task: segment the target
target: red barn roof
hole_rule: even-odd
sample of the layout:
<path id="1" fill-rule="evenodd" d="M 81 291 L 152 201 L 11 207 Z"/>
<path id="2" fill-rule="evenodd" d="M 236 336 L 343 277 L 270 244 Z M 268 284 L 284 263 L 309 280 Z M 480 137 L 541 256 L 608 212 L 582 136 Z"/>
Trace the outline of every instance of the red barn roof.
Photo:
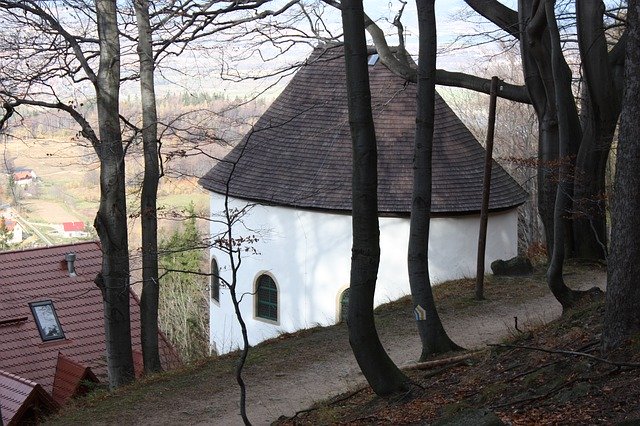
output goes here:
<path id="1" fill-rule="evenodd" d="M 60 401 L 67 399 L 70 385 L 72 393 L 78 390 L 72 383 L 81 376 L 107 381 L 105 336 L 102 297 L 100 291 L 93 281 L 100 269 L 102 253 L 99 245 L 96 241 L 51 247 L 0 253 L 0 354 L 0 369 L 37 383 L 47 392 L 58 397 Z M 130 299 L 133 349 L 140 351 L 140 310 L 137 298 L 132 295 Z M 180 364 L 179 358 L 161 333 L 160 338 L 162 364 L 167 370 Z M 76 276 L 69 276 L 64 255 L 71 252 L 76 254 L 75 266 Z M 51 302 L 59 323 L 52 317 L 50 305 L 44 307 L 45 311 L 38 311 L 38 318 L 34 317 L 39 302 Z M 63 386 L 60 380 L 70 382 Z"/>
<path id="2" fill-rule="evenodd" d="M 84 231 L 85 227 L 85 226 L 84 222 L 64 222 L 63 224 L 63 228 L 65 232 Z"/>

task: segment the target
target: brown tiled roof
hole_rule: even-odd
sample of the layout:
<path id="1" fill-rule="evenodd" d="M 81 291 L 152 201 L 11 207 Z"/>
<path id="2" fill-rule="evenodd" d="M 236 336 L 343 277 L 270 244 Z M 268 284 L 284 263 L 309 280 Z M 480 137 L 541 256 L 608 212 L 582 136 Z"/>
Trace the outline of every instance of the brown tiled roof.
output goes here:
<path id="1" fill-rule="evenodd" d="M 56 367 L 52 394 L 53 398 L 58 404 L 62 405 L 71 398 L 85 394 L 88 390 L 86 382 L 100 383 L 98 379 L 88 366 L 87 367 L 67 357 L 61 352 L 58 353 L 58 359 Z"/>
<path id="2" fill-rule="evenodd" d="M 89 368 L 102 382 L 107 380 L 103 306 L 101 292 L 94 283 L 94 279 L 101 268 L 101 249 L 96 242 L 82 243 L 27 250 L 0 253 L 0 369 L 40 384 L 47 392 L 52 393 L 59 352 L 75 363 Z M 43 342 L 28 303 L 46 300 L 52 301 L 65 337 L 61 340 Z M 132 294 L 130 306 L 131 310 L 131 330 L 134 349 L 140 350 L 140 309 L 137 299 Z M 161 333 L 160 339 L 162 363 L 166 369 L 179 365 L 179 358 Z M 64 259 L 66 253 L 76 252 L 75 265 L 77 276 L 70 278 Z"/>
<path id="3" fill-rule="evenodd" d="M 200 181 L 202 187 L 224 195 L 229 180 L 229 196 L 279 205 L 326 210 L 351 211 L 351 144 L 348 117 L 344 59 L 342 46 L 317 48 L 311 56 L 240 144 L 222 161 L 216 164 Z M 413 143 L 415 127 L 416 86 L 394 75 L 379 61 L 369 68 L 373 111 L 378 144 L 379 212 L 391 214 L 409 214 L 411 205 Z M 481 205 L 484 149 L 440 96 L 436 95 L 435 129 L 434 136 L 432 213 L 465 213 L 479 211 Z M 493 162 L 490 208 L 496 210 L 517 206 L 525 201 L 526 193 L 498 164 Z"/>
<path id="4" fill-rule="evenodd" d="M 44 389 L 39 384 L 2 370 L 0 370 L 0 408 L 4 425 L 9 426 L 23 424 L 35 424 L 37 418 L 32 417 L 35 414 L 46 415 L 54 412 L 59 406 Z M 38 410 L 32 410 L 35 406 Z"/>

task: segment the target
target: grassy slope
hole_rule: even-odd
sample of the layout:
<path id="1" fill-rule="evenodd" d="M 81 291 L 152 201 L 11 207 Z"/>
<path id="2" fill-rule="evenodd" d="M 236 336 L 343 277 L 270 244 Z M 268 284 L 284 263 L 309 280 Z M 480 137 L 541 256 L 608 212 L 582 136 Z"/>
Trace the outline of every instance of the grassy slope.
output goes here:
<path id="1" fill-rule="evenodd" d="M 417 388 L 400 400 L 377 399 L 366 389 L 339 403 L 326 403 L 294 421 L 309 424 L 343 422 L 365 423 L 370 422 L 414 422 L 426 419 L 432 420 L 444 413 L 468 406 L 504 406 L 496 409 L 502 417 L 511 412 L 510 420 L 540 421 L 540 415 L 528 408 L 527 402 L 509 406 L 509 400 L 532 396 L 530 404 L 538 404 L 540 395 L 571 397 L 559 391 L 579 386 L 581 399 L 595 388 L 584 378 L 575 379 L 575 371 L 567 375 L 573 384 L 562 386 L 562 378 L 553 381 L 553 387 L 539 387 L 535 380 L 545 381 L 550 371 L 537 366 L 556 360 L 553 356 L 529 351 L 496 349 L 487 352 L 469 362 L 428 371 L 411 372 L 412 378 L 426 389 L 425 393 Z M 125 417 L 133 425 L 149 411 L 167 410 L 167 414 L 174 412 L 179 400 L 176 396 L 214 400 L 227 392 L 235 398 L 237 394 L 232 373 L 237 355 L 232 355 L 207 359 L 183 369 L 148 378 L 112 393 L 98 391 L 66 408 L 60 416 L 52 420 L 52 424 L 82 424 L 90 417 L 94 423 L 118 423 Z M 470 279 L 446 283 L 435 288 L 435 295 L 440 310 L 455 310 L 456 314 L 470 316 L 500 304 L 520 303 L 547 293 L 542 272 L 528 278 L 491 278 L 486 285 L 488 301 L 478 302 L 472 300 L 473 283 Z M 344 339 L 346 328 L 343 324 L 331 327 L 311 329 L 284 336 L 253 348 L 249 360 L 249 367 L 269 366 L 270 371 L 288 371 L 305 367 L 301 359 L 311 363 L 324 355 L 313 348 L 322 348 L 324 343 Z M 554 346 L 577 349 L 596 337 L 597 328 L 584 329 L 580 326 L 592 315 L 583 313 L 571 318 L 571 322 L 553 325 L 534 332 L 516 337 L 518 343 L 550 347 Z M 375 314 L 380 333 L 397 332 L 399 326 L 411 312 L 410 300 L 404 299 L 380 308 Z M 585 369 L 585 363 L 569 358 L 549 366 L 554 371 L 567 365 Z M 599 320 L 593 320 L 587 324 L 599 324 Z M 189 412 L 183 412 L 183 418 L 189 418 Z M 300 348 L 304 348 L 304 354 L 300 355 Z M 529 374 L 524 374 L 528 370 L 536 370 Z M 555 410 L 553 419 L 558 420 Z M 561 340 L 564 335 L 569 341 Z"/>

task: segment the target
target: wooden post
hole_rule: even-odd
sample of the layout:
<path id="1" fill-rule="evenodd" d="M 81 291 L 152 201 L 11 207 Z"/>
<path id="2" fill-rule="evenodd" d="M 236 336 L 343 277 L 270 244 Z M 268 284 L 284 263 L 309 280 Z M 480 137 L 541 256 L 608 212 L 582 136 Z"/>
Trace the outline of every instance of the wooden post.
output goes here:
<path id="1" fill-rule="evenodd" d="M 498 85 L 500 81 L 498 77 L 494 76 L 491 81 L 490 94 L 489 116 L 485 150 L 486 150 L 483 183 L 483 195 L 481 209 L 477 256 L 477 267 L 475 297 L 478 300 L 484 300 L 484 271 L 487 227 L 488 221 L 488 212 L 491 182 L 492 160 L 492 155 L 495 127 L 496 105 Z"/>

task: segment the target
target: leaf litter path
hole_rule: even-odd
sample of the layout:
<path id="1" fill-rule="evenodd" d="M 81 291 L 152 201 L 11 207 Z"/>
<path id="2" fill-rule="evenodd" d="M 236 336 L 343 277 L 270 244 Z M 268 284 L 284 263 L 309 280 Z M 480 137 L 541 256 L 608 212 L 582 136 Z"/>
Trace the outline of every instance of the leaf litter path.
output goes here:
<path id="1" fill-rule="evenodd" d="M 265 356 L 270 358 L 245 369 L 244 377 L 248 391 L 247 414 L 254 425 L 269 424 L 281 415 L 290 416 L 314 403 L 365 384 L 365 379 L 361 374 L 349 347 L 346 326 L 336 326 L 279 340 Z M 514 283 L 511 291 L 518 293 L 519 303 L 513 304 L 490 300 L 480 303 L 469 302 L 466 306 L 448 306 L 439 312 L 447 331 L 455 342 L 468 349 L 485 347 L 487 343 L 497 343 L 514 333 L 515 317 L 521 330 L 554 320 L 560 316 L 561 308 L 553 296 L 542 291 L 520 288 Z M 166 406 L 145 413 L 144 418 L 135 419 L 135 424 L 172 424 L 183 423 L 205 425 L 233 425 L 242 424 L 238 409 L 239 391 L 230 372 L 227 377 L 201 388 L 179 395 L 171 395 L 164 401 Z M 399 315 L 398 310 L 379 313 L 376 319 L 381 341 L 392 359 L 401 367 L 416 361 L 420 353 L 420 345 L 410 307 L 407 303 L 405 315 Z M 604 289 L 606 278 L 606 272 L 582 269 L 566 275 L 565 280 L 574 289 L 587 289 L 596 285 Z"/>

